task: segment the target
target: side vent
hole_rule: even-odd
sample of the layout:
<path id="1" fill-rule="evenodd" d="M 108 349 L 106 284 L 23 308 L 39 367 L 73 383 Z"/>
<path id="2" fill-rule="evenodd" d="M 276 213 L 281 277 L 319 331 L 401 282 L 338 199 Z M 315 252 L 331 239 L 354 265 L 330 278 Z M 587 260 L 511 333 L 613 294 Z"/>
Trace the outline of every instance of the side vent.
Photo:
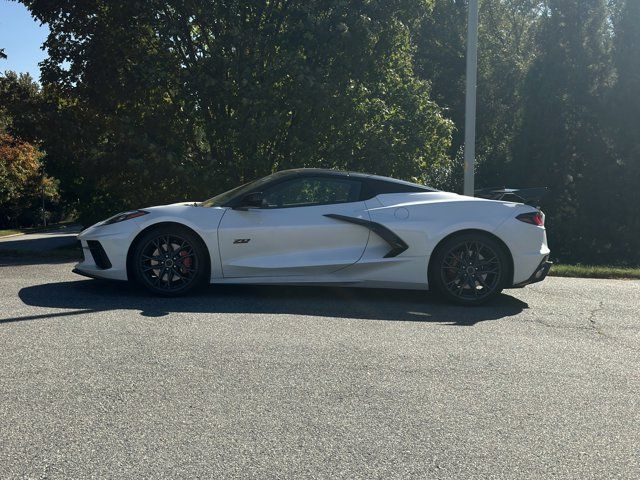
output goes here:
<path id="1" fill-rule="evenodd" d="M 357 218 L 335 214 L 326 214 L 323 216 L 358 225 L 364 226 L 379 236 L 390 245 L 391 249 L 384 257 L 385 258 L 395 257 L 408 249 L 408 245 L 397 235 L 392 231 L 386 227 L 378 223 Z"/>
<path id="2" fill-rule="evenodd" d="M 93 240 L 88 240 L 87 243 L 92 256 L 97 266 L 102 269 L 108 269 L 112 267 L 112 265 L 105 251 L 100 242 Z"/>

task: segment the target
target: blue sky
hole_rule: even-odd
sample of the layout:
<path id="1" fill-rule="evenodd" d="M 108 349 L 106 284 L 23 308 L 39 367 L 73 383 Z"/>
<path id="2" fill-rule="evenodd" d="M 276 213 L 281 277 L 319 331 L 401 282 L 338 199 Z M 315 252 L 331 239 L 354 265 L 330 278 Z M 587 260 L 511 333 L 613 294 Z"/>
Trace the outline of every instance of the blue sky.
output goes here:
<path id="1" fill-rule="evenodd" d="M 47 26 L 40 26 L 38 22 L 33 19 L 25 6 L 17 2 L 5 0 L 0 0 L 0 48 L 4 48 L 7 60 L 0 60 L 0 73 L 10 69 L 19 72 L 29 72 L 35 80 L 39 80 L 40 72 L 38 63 L 46 57 L 46 53 L 40 48 L 49 32 Z"/>

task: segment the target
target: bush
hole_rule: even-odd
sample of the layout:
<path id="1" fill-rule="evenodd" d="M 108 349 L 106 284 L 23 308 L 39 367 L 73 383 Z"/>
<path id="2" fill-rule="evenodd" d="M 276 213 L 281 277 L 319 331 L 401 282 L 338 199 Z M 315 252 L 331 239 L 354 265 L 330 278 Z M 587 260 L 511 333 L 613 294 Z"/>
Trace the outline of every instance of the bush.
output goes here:
<path id="1" fill-rule="evenodd" d="M 43 193 L 46 202 L 58 202 L 58 181 L 46 175 L 43 168 L 42 161 L 44 154 L 36 147 L 30 143 L 19 140 L 6 133 L 0 133 L 0 227 L 30 226 L 38 222 L 42 216 L 41 205 Z"/>

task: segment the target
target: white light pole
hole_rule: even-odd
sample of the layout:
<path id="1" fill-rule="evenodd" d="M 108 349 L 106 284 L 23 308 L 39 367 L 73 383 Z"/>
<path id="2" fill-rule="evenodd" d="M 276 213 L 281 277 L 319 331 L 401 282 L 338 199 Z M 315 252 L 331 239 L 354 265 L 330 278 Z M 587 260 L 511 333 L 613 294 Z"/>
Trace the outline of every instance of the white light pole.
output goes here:
<path id="1" fill-rule="evenodd" d="M 465 124 L 464 169 L 464 194 L 470 196 L 474 196 L 474 166 L 475 158 L 476 112 L 477 68 L 478 30 L 478 0 L 469 0 L 468 25 L 467 51 L 466 68 L 466 91 Z"/>

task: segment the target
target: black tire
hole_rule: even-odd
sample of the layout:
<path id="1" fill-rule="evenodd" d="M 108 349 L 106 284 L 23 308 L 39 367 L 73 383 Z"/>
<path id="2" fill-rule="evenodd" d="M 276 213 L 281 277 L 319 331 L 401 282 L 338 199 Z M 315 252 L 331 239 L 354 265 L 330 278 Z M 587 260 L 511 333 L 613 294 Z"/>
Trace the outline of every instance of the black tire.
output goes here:
<path id="1" fill-rule="evenodd" d="M 458 234 L 441 244 L 437 249 L 430 265 L 429 278 L 432 289 L 436 291 L 447 300 L 462 305 L 473 306 L 483 304 L 499 295 L 503 289 L 508 277 L 509 266 L 508 257 L 502 245 L 490 236 L 479 233 Z"/>
<path id="2" fill-rule="evenodd" d="M 142 235 L 137 241 L 131 258 L 132 268 L 136 281 L 152 293 L 167 296 L 176 296 L 183 295 L 204 284 L 209 271 L 208 251 L 200 238 L 188 229 L 177 226 L 166 225 L 150 230 Z"/>

